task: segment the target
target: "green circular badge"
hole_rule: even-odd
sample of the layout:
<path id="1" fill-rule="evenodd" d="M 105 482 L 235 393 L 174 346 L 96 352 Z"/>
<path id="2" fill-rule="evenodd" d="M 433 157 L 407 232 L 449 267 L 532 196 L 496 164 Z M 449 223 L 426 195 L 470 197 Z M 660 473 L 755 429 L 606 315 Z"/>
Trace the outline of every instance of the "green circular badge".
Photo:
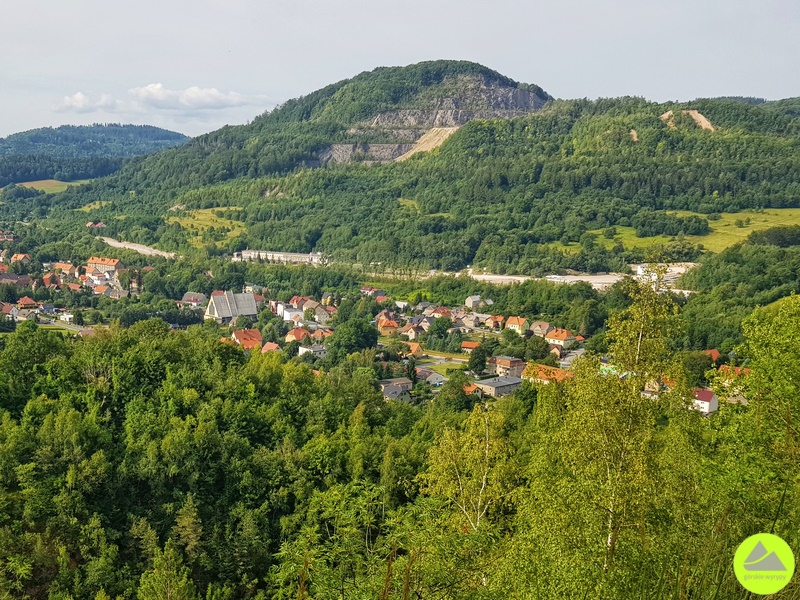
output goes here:
<path id="1" fill-rule="evenodd" d="M 753 593 L 764 595 L 774 594 L 784 588 L 789 582 L 794 574 L 795 560 L 792 550 L 784 540 L 777 536 L 770 534 L 762 533 L 748 537 L 738 548 L 734 557 L 734 570 L 737 578 L 744 588 Z"/>

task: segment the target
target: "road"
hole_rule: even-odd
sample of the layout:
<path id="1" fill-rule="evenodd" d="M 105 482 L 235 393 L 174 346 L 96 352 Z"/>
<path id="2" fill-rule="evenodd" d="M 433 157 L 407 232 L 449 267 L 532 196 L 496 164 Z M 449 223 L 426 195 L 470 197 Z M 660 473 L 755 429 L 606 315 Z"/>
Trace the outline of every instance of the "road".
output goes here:
<path id="1" fill-rule="evenodd" d="M 108 237 L 100 237 L 101 240 L 112 247 L 132 250 L 146 256 L 159 256 L 170 259 L 177 258 L 181 258 L 176 253 L 163 251 L 147 246 L 140 244 L 119 241 Z"/>

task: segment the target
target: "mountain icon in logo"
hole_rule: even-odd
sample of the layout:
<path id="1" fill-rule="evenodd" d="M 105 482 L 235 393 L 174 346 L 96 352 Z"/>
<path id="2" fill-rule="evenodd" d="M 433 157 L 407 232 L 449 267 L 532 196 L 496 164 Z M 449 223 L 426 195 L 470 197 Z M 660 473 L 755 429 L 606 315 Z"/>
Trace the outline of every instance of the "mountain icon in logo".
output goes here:
<path id="1" fill-rule="evenodd" d="M 743 566 L 746 571 L 787 571 L 786 567 L 774 552 L 769 552 L 760 540 L 753 550 L 745 560 Z"/>

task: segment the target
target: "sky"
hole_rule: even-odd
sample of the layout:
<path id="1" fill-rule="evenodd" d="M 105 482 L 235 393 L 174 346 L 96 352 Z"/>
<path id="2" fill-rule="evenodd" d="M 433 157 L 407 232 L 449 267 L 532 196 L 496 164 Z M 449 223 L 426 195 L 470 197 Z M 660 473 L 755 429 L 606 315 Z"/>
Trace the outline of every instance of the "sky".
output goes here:
<path id="1" fill-rule="evenodd" d="M 520 82 L 536 83 L 557 98 L 636 96 L 661 101 L 735 95 L 776 99 L 800 95 L 800 2 L 793 0 L 674 0 L 665 3 L 652 0 L 406 0 L 390 3 L 383 0 L 69 0 L 2 0 L 3 29 L 0 40 L 0 137 L 38 127 L 112 122 L 155 125 L 194 136 L 230 124 L 243 124 L 284 101 L 379 66 L 405 65 L 438 58 L 476 61 Z"/>

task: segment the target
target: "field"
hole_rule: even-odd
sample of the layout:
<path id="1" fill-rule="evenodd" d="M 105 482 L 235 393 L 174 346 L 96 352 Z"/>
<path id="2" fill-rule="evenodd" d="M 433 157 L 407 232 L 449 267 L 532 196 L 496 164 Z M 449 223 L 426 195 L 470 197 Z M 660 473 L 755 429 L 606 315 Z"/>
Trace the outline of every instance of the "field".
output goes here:
<path id="1" fill-rule="evenodd" d="M 95 201 L 84 206 L 76 210 L 88 213 L 92 211 L 98 210 L 111 203 L 107 201 Z"/>
<path id="2" fill-rule="evenodd" d="M 71 186 L 84 184 L 89 182 L 91 180 L 79 180 L 70 182 L 66 182 L 57 180 L 50 179 L 48 180 L 43 180 L 21 183 L 19 185 L 39 190 L 48 193 L 56 193 L 64 191 Z"/>
<path id="3" fill-rule="evenodd" d="M 168 219 L 169 223 L 178 223 L 185 229 L 196 234 L 188 240 L 194 247 L 202 247 L 209 242 L 207 235 L 211 228 L 215 229 L 212 241 L 217 245 L 222 245 L 228 240 L 239 236 L 245 233 L 244 222 L 231 220 L 218 215 L 219 211 L 236 210 L 241 207 L 227 207 L 225 208 L 212 208 L 189 211 L 183 216 L 175 216 Z"/>
<path id="4" fill-rule="evenodd" d="M 736 213 L 722 213 L 719 220 L 709 222 L 711 233 L 703 236 L 686 236 L 686 240 L 696 244 L 702 244 L 708 251 L 719 252 L 747 238 L 752 232 L 783 225 L 800 225 L 800 208 L 788 208 L 786 209 L 765 209 L 761 212 L 747 211 Z M 646 249 L 659 244 L 667 243 L 672 238 L 665 236 L 642 238 L 636 237 L 634 228 L 615 226 L 617 233 L 614 239 L 604 238 L 601 229 L 589 231 L 597 236 L 596 243 L 610 250 L 617 241 L 621 241 L 625 249 L 640 248 Z M 575 242 L 565 247 L 559 242 L 553 242 L 550 247 L 566 252 L 577 253 L 581 246 Z M 694 215 L 706 216 L 688 211 L 670 211 L 670 214 L 683 217 Z M 741 221 L 741 226 L 736 224 Z"/>

